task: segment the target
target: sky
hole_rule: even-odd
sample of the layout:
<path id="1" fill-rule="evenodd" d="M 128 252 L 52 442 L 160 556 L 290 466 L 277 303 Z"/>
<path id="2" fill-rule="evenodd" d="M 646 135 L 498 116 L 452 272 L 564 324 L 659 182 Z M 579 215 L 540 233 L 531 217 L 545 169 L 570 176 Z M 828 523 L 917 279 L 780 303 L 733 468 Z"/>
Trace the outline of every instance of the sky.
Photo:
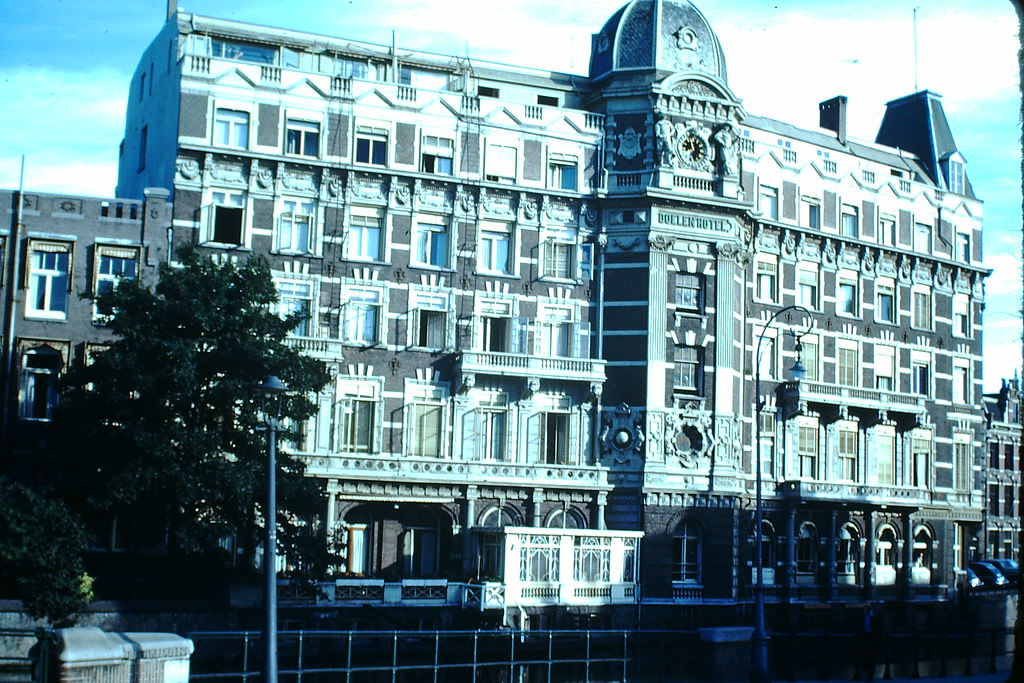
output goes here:
<path id="1" fill-rule="evenodd" d="M 817 104 L 838 94 L 849 97 L 848 137 L 872 142 L 887 101 L 924 89 L 941 94 L 944 108 L 976 194 L 984 200 L 984 264 L 994 272 L 987 280 L 984 325 L 985 391 L 997 390 L 1001 378 L 1014 376 L 1021 360 L 1021 162 L 1016 15 L 1009 0 L 860 0 L 694 0 L 722 41 L 731 89 L 750 113 L 817 129 Z M 164 22 L 168 6 L 159 0 L 31 0 L 0 0 L 0 21 L 6 27 L 0 49 L 0 188 L 18 188 L 23 155 L 25 190 L 111 197 L 115 190 L 118 145 L 123 134 L 125 98 L 137 60 Z M 413 49 L 581 74 L 587 73 L 591 38 L 625 0 L 373 0 L 230 0 L 182 0 L 177 8 L 197 14 L 379 43 Z"/>

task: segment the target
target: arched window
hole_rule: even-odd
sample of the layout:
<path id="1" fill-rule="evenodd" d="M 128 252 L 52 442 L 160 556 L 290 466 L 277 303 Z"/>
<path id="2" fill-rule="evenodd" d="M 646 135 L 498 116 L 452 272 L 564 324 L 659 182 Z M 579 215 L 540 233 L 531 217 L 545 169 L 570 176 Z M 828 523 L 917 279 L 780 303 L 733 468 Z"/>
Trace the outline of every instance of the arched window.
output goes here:
<path id="1" fill-rule="evenodd" d="M 777 565 L 776 536 L 775 529 L 769 521 L 762 519 L 762 531 L 761 535 L 763 580 L 764 584 L 775 584 L 775 572 Z M 756 584 L 757 579 L 756 554 L 756 536 L 752 528 L 749 540 L 751 573 L 750 580 L 752 584 Z"/>
<path id="2" fill-rule="evenodd" d="M 817 563 L 817 534 L 815 526 L 809 522 L 802 524 L 799 530 L 796 541 L 796 569 L 798 574 L 814 574 Z"/>
<path id="3" fill-rule="evenodd" d="M 499 506 L 495 505 L 484 511 L 479 518 L 478 528 L 476 532 L 477 550 L 477 579 L 483 578 L 498 579 L 503 575 L 504 535 L 500 530 L 506 526 L 516 526 L 520 522 L 517 512 L 511 507 L 504 505 Z"/>
<path id="4" fill-rule="evenodd" d="M 679 525 L 673 538 L 673 563 L 672 580 L 678 582 L 701 583 L 701 559 L 702 555 L 701 538 L 698 528 L 693 522 L 685 521 Z"/>
<path id="5" fill-rule="evenodd" d="M 849 523 L 843 526 L 837 539 L 836 556 L 836 574 L 838 583 L 853 585 L 858 583 L 857 579 L 861 553 L 861 541 L 859 531 L 855 524 Z"/>
<path id="6" fill-rule="evenodd" d="M 930 584 L 931 580 L 932 550 L 932 537 L 927 527 L 919 526 L 916 531 L 913 539 L 911 576 L 912 584 Z"/>
<path id="7" fill-rule="evenodd" d="M 875 545 L 875 585 L 890 585 L 895 583 L 896 577 L 896 566 L 898 551 L 898 537 L 895 530 L 892 526 L 886 525 L 879 530 Z"/>
<path id="8" fill-rule="evenodd" d="M 577 510 L 564 508 L 553 511 L 548 517 L 545 523 L 545 527 L 550 528 L 579 529 L 586 528 L 586 524 L 581 514 Z"/>

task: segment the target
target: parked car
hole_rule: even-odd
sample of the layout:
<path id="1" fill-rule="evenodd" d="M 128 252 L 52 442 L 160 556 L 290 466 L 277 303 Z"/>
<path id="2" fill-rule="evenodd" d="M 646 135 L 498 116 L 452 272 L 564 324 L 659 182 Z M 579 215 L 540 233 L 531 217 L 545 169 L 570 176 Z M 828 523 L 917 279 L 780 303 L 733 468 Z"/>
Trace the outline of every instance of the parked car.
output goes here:
<path id="1" fill-rule="evenodd" d="M 987 562 L 996 566 L 1006 577 L 1011 585 L 1018 585 L 1020 581 L 1020 566 L 1017 560 L 1012 558 L 987 559 Z"/>
<path id="2" fill-rule="evenodd" d="M 965 569 L 966 580 L 965 578 L 965 584 L 968 589 L 976 589 L 982 587 L 983 582 L 970 566 Z"/>
<path id="3" fill-rule="evenodd" d="M 973 570 L 986 588 L 1001 588 L 1009 585 L 1009 581 L 1001 571 L 994 565 L 985 561 L 977 561 L 969 564 L 967 568 Z"/>

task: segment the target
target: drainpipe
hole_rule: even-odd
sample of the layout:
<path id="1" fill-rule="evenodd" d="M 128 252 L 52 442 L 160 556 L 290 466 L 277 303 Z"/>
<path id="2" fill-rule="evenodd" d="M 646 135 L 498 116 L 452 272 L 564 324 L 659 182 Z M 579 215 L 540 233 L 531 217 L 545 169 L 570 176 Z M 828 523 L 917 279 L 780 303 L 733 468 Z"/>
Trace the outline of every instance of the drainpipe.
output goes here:
<path id="1" fill-rule="evenodd" d="M 25 156 L 22 156 L 18 191 L 12 196 L 15 206 L 14 217 L 5 251 L 6 257 L 6 284 L 4 310 L 4 347 L 3 352 L 2 415 L 0 415 L 0 431 L 3 441 L 0 457 L 0 464 L 9 466 L 12 446 L 10 428 L 14 404 L 13 397 L 16 385 L 15 378 L 16 361 L 15 356 L 16 310 L 18 282 L 18 255 L 20 251 L 20 230 L 22 222 Z"/>

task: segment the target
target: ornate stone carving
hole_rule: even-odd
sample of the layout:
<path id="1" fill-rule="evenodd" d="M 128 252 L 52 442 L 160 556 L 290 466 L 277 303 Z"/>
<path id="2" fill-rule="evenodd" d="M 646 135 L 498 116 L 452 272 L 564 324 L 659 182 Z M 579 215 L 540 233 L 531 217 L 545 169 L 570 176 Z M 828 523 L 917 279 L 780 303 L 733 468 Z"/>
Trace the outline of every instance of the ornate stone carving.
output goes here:
<path id="1" fill-rule="evenodd" d="M 601 418 L 601 430 L 599 438 L 599 443 L 603 454 L 607 455 L 612 454 L 621 465 L 628 461 L 628 456 L 632 454 L 639 454 L 643 447 L 645 439 L 642 427 L 643 421 L 643 415 L 639 410 L 635 410 L 625 403 L 621 403 L 613 409 L 604 411 Z"/>
<path id="2" fill-rule="evenodd" d="M 185 158 L 183 159 L 178 159 L 176 166 L 178 172 L 181 177 L 187 180 L 194 180 L 200 175 L 200 165 L 195 159 Z"/>
<path id="3" fill-rule="evenodd" d="M 585 224 L 589 227 L 594 227 L 597 225 L 598 217 L 597 212 L 590 204 L 584 204 L 582 208 L 582 216 Z"/>
<path id="4" fill-rule="evenodd" d="M 732 261 L 740 265 L 745 265 L 749 260 L 749 252 L 740 245 L 732 242 L 726 242 L 715 245 L 717 254 L 720 258 Z"/>
<path id="5" fill-rule="evenodd" d="M 629 127 L 621 134 L 615 136 L 617 144 L 617 151 L 618 155 L 626 159 L 632 160 L 641 154 L 643 150 L 643 144 L 642 137 L 633 127 Z"/>
<path id="6" fill-rule="evenodd" d="M 714 440 L 711 434 L 711 413 L 700 408 L 699 404 L 691 402 L 666 415 L 664 435 L 666 456 L 675 457 L 684 469 L 705 469 L 710 463 L 710 454 L 714 446 Z"/>
<path id="7" fill-rule="evenodd" d="M 272 169 L 263 167 L 260 167 L 256 173 L 256 185 L 262 189 L 268 189 L 272 187 L 274 178 Z"/>
<path id="8" fill-rule="evenodd" d="M 458 193 L 457 202 L 459 208 L 463 213 L 470 214 L 474 212 L 476 208 L 476 201 L 472 193 L 465 189 L 460 189 Z"/>
<path id="9" fill-rule="evenodd" d="M 673 247 L 675 240 L 665 235 L 654 235 L 648 237 L 648 246 L 650 250 L 668 251 Z"/>
<path id="10" fill-rule="evenodd" d="M 305 171 L 301 171 L 297 169 L 286 168 L 282 176 L 282 184 L 287 188 L 292 190 L 311 191 L 315 190 L 315 180 L 313 174 Z"/>
<path id="11" fill-rule="evenodd" d="M 402 183 L 396 183 L 393 189 L 395 203 L 401 206 L 409 206 L 412 198 L 412 191 L 408 184 Z"/>
<path id="12" fill-rule="evenodd" d="M 343 187 L 341 180 L 339 178 L 331 177 L 327 183 L 327 188 L 328 192 L 331 197 L 337 197 L 341 194 Z"/>

